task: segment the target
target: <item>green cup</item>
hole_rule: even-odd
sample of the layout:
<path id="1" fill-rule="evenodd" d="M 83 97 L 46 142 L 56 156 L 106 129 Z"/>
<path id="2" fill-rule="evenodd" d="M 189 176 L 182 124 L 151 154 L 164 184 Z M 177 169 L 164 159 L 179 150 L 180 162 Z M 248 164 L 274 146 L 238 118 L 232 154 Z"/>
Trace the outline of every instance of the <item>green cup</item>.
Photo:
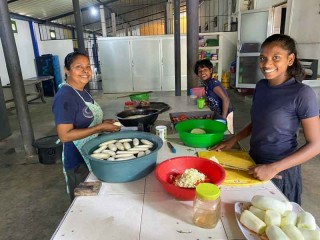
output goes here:
<path id="1" fill-rule="evenodd" d="M 205 99 L 203 98 L 199 98 L 197 101 L 197 105 L 199 109 L 203 109 L 205 105 Z"/>

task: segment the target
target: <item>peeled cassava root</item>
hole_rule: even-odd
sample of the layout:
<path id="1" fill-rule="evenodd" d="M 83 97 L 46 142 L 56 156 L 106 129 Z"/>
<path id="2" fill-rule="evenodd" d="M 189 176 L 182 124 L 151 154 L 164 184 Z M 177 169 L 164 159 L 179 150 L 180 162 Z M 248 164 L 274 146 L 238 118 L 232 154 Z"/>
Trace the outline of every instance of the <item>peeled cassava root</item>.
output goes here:
<path id="1" fill-rule="evenodd" d="M 292 204 L 288 202 L 284 202 L 271 197 L 257 195 L 252 198 L 251 203 L 252 204 L 249 209 L 242 212 L 240 218 L 240 223 L 250 230 L 259 234 L 266 234 L 269 240 L 287 239 L 291 240 L 320 240 L 320 232 L 317 228 L 315 219 L 310 213 L 303 211 L 294 213 Z"/>

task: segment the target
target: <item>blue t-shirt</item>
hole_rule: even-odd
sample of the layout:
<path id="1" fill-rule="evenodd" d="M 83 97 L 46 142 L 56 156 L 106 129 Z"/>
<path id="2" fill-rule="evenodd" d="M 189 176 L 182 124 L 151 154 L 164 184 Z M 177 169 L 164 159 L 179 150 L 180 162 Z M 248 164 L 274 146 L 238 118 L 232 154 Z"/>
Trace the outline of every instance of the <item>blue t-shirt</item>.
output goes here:
<path id="1" fill-rule="evenodd" d="M 81 95 L 84 100 L 88 102 L 93 102 L 93 100 L 89 94 L 85 91 L 81 91 L 75 90 L 67 85 L 63 85 L 59 90 L 55 96 L 52 108 L 56 125 L 61 124 L 73 124 L 74 129 L 79 129 L 86 128 L 90 125 L 93 120 L 93 114 L 80 97 L 77 92 Z M 70 170 L 76 168 L 82 163 L 84 163 L 84 159 L 76 147 L 73 142 L 67 142 L 63 144 L 64 150 L 63 149 L 64 158 L 64 166 L 66 170 Z"/>
<path id="2" fill-rule="evenodd" d="M 222 89 L 226 96 L 228 96 L 227 92 L 219 80 L 212 78 L 212 79 L 204 81 L 202 81 L 202 82 L 205 87 L 205 93 L 207 97 L 208 104 L 211 111 L 214 111 L 221 115 L 222 113 L 222 107 L 223 103 L 221 98 L 213 91 L 215 89 L 213 88 L 219 87 Z M 231 104 L 232 103 L 229 104 L 228 113 L 229 113 L 233 111 Z"/>
<path id="3" fill-rule="evenodd" d="M 291 154 L 297 150 L 298 143 L 296 135 L 301 119 L 311 118 L 319 115 L 319 108 L 316 96 L 312 88 L 292 78 L 279 86 L 270 86 L 265 79 L 259 81 L 256 86 L 251 111 L 251 115 L 252 129 L 250 143 L 250 154 L 256 163 L 270 163 L 281 159 Z"/>

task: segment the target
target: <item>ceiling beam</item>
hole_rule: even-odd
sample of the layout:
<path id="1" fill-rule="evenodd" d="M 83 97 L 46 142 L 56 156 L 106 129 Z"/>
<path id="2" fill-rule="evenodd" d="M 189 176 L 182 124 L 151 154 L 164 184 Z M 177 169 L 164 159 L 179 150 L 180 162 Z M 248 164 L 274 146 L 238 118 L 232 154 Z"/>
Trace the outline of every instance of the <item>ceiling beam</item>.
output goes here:
<path id="1" fill-rule="evenodd" d="M 126 14 L 141 10 L 142 10 L 151 6 L 162 4 L 167 2 L 167 0 L 163 1 L 159 1 L 161 2 L 154 4 L 150 4 L 147 6 L 146 6 L 132 10 L 116 15 L 119 17 L 123 15 L 127 15 Z M 84 26 L 86 26 L 100 22 L 98 21 L 93 21 L 95 22 L 88 23 L 83 25 Z M 105 20 L 109 20 L 112 18 L 108 18 Z M 130 22 L 129 20 L 128 22 Z"/>
<path id="2" fill-rule="evenodd" d="M 111 0 L 107 2 L 95 4 L 84 8 L 81 8 L 81 12 L 89 10 L 92 7 L 96 7 L 101 5 L 102 4 L 105 6 L 114 2 L 120 1 L 118 0 Z M 45 21 L 49 21 L 48 22 L 59 19 L 60 18 L 72 15 L 74 14 L 74 11 L 70 11 L 70 12 L 65 13 L 57 16 L 45 19 Z"/>
<path id="3" fill-rule="evenodd" d="M 10 0 L 6 2 L 9 4 L 17 1 L 19 0 Z"/>

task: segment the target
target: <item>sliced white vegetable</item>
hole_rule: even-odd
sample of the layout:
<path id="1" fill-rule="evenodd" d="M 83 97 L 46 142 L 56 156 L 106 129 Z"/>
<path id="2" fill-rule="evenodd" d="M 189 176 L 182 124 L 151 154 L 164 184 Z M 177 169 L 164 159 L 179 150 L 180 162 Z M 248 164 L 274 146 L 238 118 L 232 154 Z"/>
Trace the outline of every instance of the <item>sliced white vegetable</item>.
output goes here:
<path id="1" fill-rule="evenodd" d="M 110 140 L 105 142 L 104 142 L 99 145 L 100 146 L 112 144 L 116 142 L 118 140 Z"/>
<path id="2" fill-rule="evenodd" d="M 320 231 L 318 230 L 313 230 L 303 229 L 299 229 L 303 236 L 305 240 L 320 240 Z"/>
<path id="3" fill-rule="evenodd" d="M 150 145 L 146 145 L 148 144 L 144 145 L 138 145 L 134 147 L 137 148 L 145 148 L 149 149 L 153 147 Z"/>
<path id="4" fill-rule="evenodd" d="M 278 211 L 272 210 L 266 210 L 265 215 L 265 217 L 264 222 L 269 226 L 273 225 L 278 226 L 280 227 L 281 221 L 281 215 Z"/>
<path id="5" fill-rule="evenodd" d="M 134 151 L 145 151 L 149 149 L 145 147 L 143 149 L 142 147 L 138 148 L 137 146 L 134 147 L 129 150 Z"/>
<path id="6" fill-rule="evenodd" d="M 116 145 L 114 146 L 116 146 L 118 150 L 124 150 L 124 147 L 122 143 L 118 142 L 114 144 Z"/>
<path id="7" fill-rule="evenodd" d="M 95 153 L 99 153 L 106 149 L 108 147 L 106 146 L 105 145 L 100 147 L 94 151 L 92 152 Z"/>
<path id="8" fill-rule="evenodd" d="M 126 160 L 134 159 L 135 157 L 136 156 L 132 156 L 130 157 L 118 158 L 117 161 Z"/>
<path id="9" fill-rule="evenodd" d="M 100 159 L 106 159 L 110 157 L 111 156 L 107 153 L 94 153 L 90 155 L 92 156 L 91 157 L 98 159 L 102 160 Z"/>
<path id="10" fill-rule="evenodd" d="M 148 140 L 144 139 L 141 139 L 141 142 L 144 144 L 153 146 L 153 143 Z"/>
<path id="11" fill-rule="evenodd" d="M 298 217 L 297 226 L 298 228 L 302 229 L 315 230 L 317 225 L 315 219 L 311 213 L 307 212 L 301 212 Z"/>
<path id="12" fill-rule="evenodd" d="M 133 145 L 135 146 L 139 145 L 139 139 L 135 138 L 133 140 Z"/>
<path id="13" fill-rule="evenodd" d="M 127 154 L 118 154 L 113 157 L 117 158 L 125 158 L 134 156 L 135 155 L 131 154 L 125 153 Z"/>
<path id="14" fill-rule="evenodd" d="M 114 161 L 116 159 L 114 157 L 110 157 L 106 160 L 110 161 Z"/>
<path id="15" fill-rule="evenodd" d="M 285 226 L 286 225 L 294 225 L 294 227 L 297 223 L 297 220 L 298 216 L 296 212 L 290 211 L 286 210 L 288 211 L 285 211 L 282 217 L 281 222 L 281 227 Z"/>
<path id="16" fill-rule="evenodd" d="M 245 210 L 241 213 L 240 220 L 240 221 L 244 226 L 253 231 L 260 234 L 264 233 L 266 228 L 266 224 L 260 219 L 251 212 L 249 210 Z"/>
<path id="17" fill-rule="evenodd" d="M 138 150 L 131 150 L 131 149 L 127 151 L 118 151 L 115 153 L 119 155 L 120 154 L 136 154 L 140 151 Z"/>
<path id="18" fill-rule="evenodd" d="M 275 226 L 268 226 L 266 229 L 266 234 L 269 240 L 290 240 L 287 236 L 279 227 Z"/>
<path id="19" fill-rule="evenodd" d="M 132 149 L 131 148 L 131 144 L 130 146 L 129 142 L 124 142 L 123 145 L 126 150 Z"/>
<path id="20" fill-rule="evenodd" d="M 115 144 L 111 143 L 112 144 L 108 144 L 108 148 L 113 151 L 115 151 L 113 152 L 117 151 L 117 148 Z"/>
<path id="21" fill-rule="evenodd" d="M 131 139 L 122 139 L 117 142 L 123 143 L 126 142 L 131 142 L 133 140 Z"/>
<path id="22" fill-rule="evenodd" d="M 106 149 L 107 150 L 103 150 L 102 153 L 107 153 L 111 156 L 117 155 L 116 154 L 114 151 Z"/>
<path id="23" fill-rule="evenodd" d="M 137 157 L 141 157 L 145 155 L 145 152 L 141 151 L 143 152 L 139 152 L 137 155 Z"/>
<path id="24" fill-rule="evenodd" d="M 121 125 L 121 123 L 119 122 L 114 122 L 113 125 L 118 126 L 120 127 Z"/>
<path id="25" fill-rule="evenodd" d="M 274 198 L 266 196 L 256 195 L 251 200 L 252 205 L 263 210 L 273 210 L 277 211 L 281 214 L 283 214 L 286 209 L 286 204 L 283 202 Z"/>
<path id="26" fill-rule="evenodd" d="M 249 211 L 251 212 L 263 221 L 264 221 L 265 217 L 265 211 L 261 209 L 257 208 L 253 206 L 250 206 Z"/>
<path id="27" fill-rule="evenodd" d="M 288 236 L 290 240 L 304 240 L 304 238 L 302 234 L 298 228 L 296 226 L 292 225 L 284 225 L 286 226 L 282 227 L 283 232 Z"/>
<path id="28" fill-rule="evenodd" d="M 146 150 L 145 153 L 145 155 L 147 155 L 151 153 L 151 151 L 150 150 Z"/>

